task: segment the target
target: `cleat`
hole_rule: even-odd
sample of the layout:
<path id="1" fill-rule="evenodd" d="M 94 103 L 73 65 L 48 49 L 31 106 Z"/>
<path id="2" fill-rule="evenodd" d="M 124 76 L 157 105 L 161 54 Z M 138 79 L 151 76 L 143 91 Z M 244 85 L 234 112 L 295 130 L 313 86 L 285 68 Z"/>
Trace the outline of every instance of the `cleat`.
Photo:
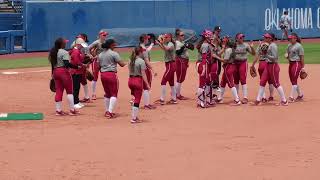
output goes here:
<path id="1" fill-rule="evenodd" d="M 79 103 L 77 104 L 75 104 L 74 107 L 76 109 L 80 109 L 84 107 L 85 106 L 83 106 Z"/>
<path id="2" fill-rule="evenodd" d="M 182 100 L 188 100 L 190 98 L 185 97 L 181 95 L 177 97 L 177 99 Z"/>
<path id="3" fill-rule="evenodd" d="M 82 103 L 90 103 L 93 102 L 89 99 L 91 98 L 83 98 L 85 99 L 79 101 Z"/>
<path id="4" fill-rule="evenodd" d="M 157 103 L 161 105 L 165 105 L 165 101 L 160 99 L 154 102 Z"/>
<path id="5" fill-rule="evenodd" d="M 299 96 L 296 98 L 296 101 L 303 101 L 303 95 Z"/>
<path id="6" fill-rule="evenodd" d="M 96 95 L 92 95 L 92 99 L 91 97 L 92 100 L 97 100 Z"/>
<path id="7" fill-rule="evenodd" d="M 105 117 L 109 118 L 110 119 L 115 117 L 115 114 L 114 113 L 110 113 L 108 110 L 106 113 L 105 111 Z"/>
<path id="8" fill-rule="evenodd" d="M 148 104 L 150 105 L 145 105 L 144 108 L 145 109 L 149 110 L 156 109 L 156 107 L 152 105 Z"/>
<path id="9" fill-rule="evenodd" d="M 203 104 L 204 105 L 200 104 L 197 104 L 198 109 L 199 108 L 204 108 L 202 109 L 207 108 L 207 106 Z"/>
<path id="10" fill-rule="evenodd" d="M 274 101 L 274 98 L 270 96 L 268 99 L 268 102 Z"/>
<path id="11" fill-rule="evenodd" d="M 257 106 L 261 105 L 261 101 L 255 100 L 257 101 L 252 102 L 251 105 Z"/>
<path id="12" fill-rule="evenodd" d="M 75 110 L 70 110 L 69 115 L 72 116 L 76 116 L 80 114 L 79 111 L 78 111 L 74 109 Z"/>
<path id="13" fill-rule="evenodd" d="M 280 106 L 288 106 L 289 102 L 288 104 L 288 101 L 282 101 L 278 104 L 275 105 Z"/>
<path id="14" fill-rule="evenodd" d="M 142 123 L 143 121 L 138 118 L 134 119 L 131 119 L 130 123 L 131 122 L 133 124 L 138 123 Z"/>
<path id="15" fill-rule="evenodd" d="M 248 99 L 246 98 L 242 98 L 244 99 L 240 102 L 243 104 L 247 104 L 248 103 Z"/>
<path id="16" fill-rule="evenodd" d="M 288 99 L 289 103 L 294 103 L 295 101 L 296 100 L 292 97 L 289 97 Z"/>
<path id="17" fill-rule="evenodd" d="M 234 100 L 234 102 L 229 105 L 234 106 L 240 106 L 242 102 L 239 100 L 238 101 Z"/>
<path id="18" fill-rule="evenodd" d="M 171 100 L 166 103 L 168 104 L 177 104 L 177 101 L 172 99 Z"/>
<path id="19" fill-rule="evenodd" d="M 263 103 L 267 103 L 269 101 L 265 98 L 262 98 L 261 102 Z"/>
<path id="20" fill-rule="evenodd" d="M 223 104 L 223 99 L 217 99 L 216 102 L 218 104 Z"/>
<path id="21" fill-rule="evenodd" d="M 67 115 L 67 113 L 62 111 L 56 111 L 56 114 L 54 115 L 59 116 L 63 116 Z"/>

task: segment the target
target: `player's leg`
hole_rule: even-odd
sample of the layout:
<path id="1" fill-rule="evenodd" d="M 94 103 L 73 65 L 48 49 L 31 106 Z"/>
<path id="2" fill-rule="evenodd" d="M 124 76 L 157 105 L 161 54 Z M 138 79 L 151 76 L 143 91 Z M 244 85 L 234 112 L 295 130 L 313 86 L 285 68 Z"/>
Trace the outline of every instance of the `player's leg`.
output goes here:
<path id="1" fill-rule="evenodd" d="M 248 102 L 248 91 L 247 80 L 247 76 L 248 64 L 246 60 L 245 62 L 241 62 L 240 65 L 239 69 L 240 81 L 242 86 L 243 98 L 242 102 L 243 104 L 247 104 Z"/>

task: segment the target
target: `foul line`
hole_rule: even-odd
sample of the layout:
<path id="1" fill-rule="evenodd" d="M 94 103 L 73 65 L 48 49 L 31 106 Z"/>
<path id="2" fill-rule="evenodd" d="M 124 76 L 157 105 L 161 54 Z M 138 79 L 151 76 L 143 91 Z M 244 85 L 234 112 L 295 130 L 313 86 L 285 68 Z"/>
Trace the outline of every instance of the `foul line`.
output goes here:
<path id="1" fill-rule="evenodd" d="M 7 71 L 1 72 L 1 74 L 6 75 L 14 75 L 21 74 L 34 73 L 49 72 L 52 70 L 36 70 L 34 71 Z M 161 62 L 159 61 L 154 61 L 156 62 L 150 62 L 153 64 Z"/>

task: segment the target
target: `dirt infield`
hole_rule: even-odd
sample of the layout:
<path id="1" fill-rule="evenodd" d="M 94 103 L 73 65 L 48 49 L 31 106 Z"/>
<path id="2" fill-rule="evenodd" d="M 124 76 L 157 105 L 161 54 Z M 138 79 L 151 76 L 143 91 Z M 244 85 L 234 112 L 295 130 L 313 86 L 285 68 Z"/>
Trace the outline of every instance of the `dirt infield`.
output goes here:
<path id="1" fill-rule="evenodd" d="M 127 85 L 127 67 L 119 70 L 120 84 L 119 100 L 116 112 L 120 114 L 120 118 L 109 120 L 103 117 L 104 112 L 101 83 L 98 84 L 98 100 L 81 110 L 82 115 L 77 117 L 54 117 L 54 94 L 49 92 L 48 85 L 50 76 L 50 72 L 34 72 L 45 68 L 21 70 L 7 70 L 20 72 L 25 71 L 34 71 L 15 75 L 4 75 L 0 73 L 0 87 L 1 91 L 0 112 L 45 112 L 45 121 L 11 122 L 0 122 L 0 179 L 21 180 L 141 180 L 210 180 L 214 179 L 225 180 L 282 180 L 286 179 L 295 180 L 313 180 L 320 179 L 319 169 L 320 163 L 320 131 L 319 110 L 320 102 L 319 91 L 320 65 L 306 65 L 311 77 L 302 82 L 302 87 L 305 94 L 305 102 L 291 104 L 287 107 L 277 107 L 273 105 L 266 105 L 255 107 L 248 105 L 237 107 L 226 105 L 220 105 L 215 108 L 205 109 L 199 109 L 195 107 L 195 95 L 197 80 L 193 64 L 190 65 L 186 81 L 183 85 L 183 94 L 193 99 L 181 102 L 177 105 L 167 105 L 151 111 L 141 110 L 140 117 L 145 123 L 133 125 L 129 123 L 130 115 L 129 99 L 130 95 Z M 290 88 L 287 72 L 287 65 L 281 65 L 281 81 L 288 96 Z M 258 79 L 248 78 L 250 101 L 256 96 Z M 156 100 L 160 93 L 160 77 L 156 77 L 153 83 L 152 99 Z M 163 70 L 164 63 L 156 63 L 156 71 L 161 74 Z M 231 102 L 229 89 L 227 91 L 226 102 Z M 67 109 L 66 102 L 63 108 Z"/>

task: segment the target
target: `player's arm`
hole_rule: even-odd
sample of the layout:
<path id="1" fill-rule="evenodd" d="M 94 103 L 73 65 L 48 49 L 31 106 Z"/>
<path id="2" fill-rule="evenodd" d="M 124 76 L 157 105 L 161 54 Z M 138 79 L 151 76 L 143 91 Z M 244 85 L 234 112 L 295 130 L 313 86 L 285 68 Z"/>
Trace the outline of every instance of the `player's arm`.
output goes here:
<path id="1" fill-rule="evenodd" d="M 251 55 L 255 56 L 256 54 L 256 50 L 255 52 L 253 41 L 250 42 L 252 43 L 250 43 L 248 51 Z"/>
<path id="2" fill-rule="evenodd" d="M 257 54 L 256 54 L 251 67 L 254 67 L 256 63 L 257 63 L 259 59 L 259 55 Z"/>
<path id="3" fill-rule="evenodd" d="M 125 61 L 121 60 L 121 57 L 120 56 L 116 51 L 113 56 L 115 62 L 121 66 L 122 67 L 124 67 L 126 65 Z"/>
<path id="4" fill-rule="evenodd" d="M 304 50 L 302 46 L 299 48 L 299 53 L 300 59 L 302 66 L 303 69 L 305 65 L 304 58 Z"/>

